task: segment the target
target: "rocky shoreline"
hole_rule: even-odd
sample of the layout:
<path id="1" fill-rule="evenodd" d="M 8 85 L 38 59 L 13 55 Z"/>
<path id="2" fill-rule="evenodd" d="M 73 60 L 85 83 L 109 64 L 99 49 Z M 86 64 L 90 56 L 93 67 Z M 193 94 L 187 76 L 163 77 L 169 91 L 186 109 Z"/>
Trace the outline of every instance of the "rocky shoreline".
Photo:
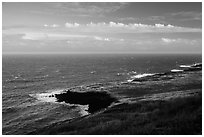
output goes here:
<path id="1" fill-rule="evenodd" d="M 71 104 L 73 104 L 88 105 L 88 110 L 86 110 L 90 113 L 93 113 L 100 110 L 105 108 L 111 105 L 111 103 L 116 102 L 117 100 L 117 99 L 106 92 L 96 92 L 92 91 L 86 92 L 73 92 L 69 90 L 66 91 L 60 94 L 55 94 L 56 99 L 57 97 L 57 102 L 63 102 Z"/>
<path id="2" fill-rule="evenodd" d="M 44 135 L 52 134 L 69 135 L 67 134 L 88 135 L 92 134 L 97 135 L 119 134 L 122 135 L 140 134 L 145 135 L 160 134 L 167 135 L 202 134 L 202 63 L 197 66 L 182 66 L 189 70 L 184 72 L 172 72 L 174 77 L 170 79 L 154 80 L 142 81 L 138 83 L 128 82 L 121 86 L 117 86 L 110 89 L 109 92 L 103 91 L 95 91 L 79 92 L 68 90 L 60 94 L 52 95 L 57 98 L 57 102 L 63 102 L 71 104 L 90 105 L 87 111 L 91 114 L 74 119 L 62 121 L 30 133 L 28 134 L 46 134 Z"/>

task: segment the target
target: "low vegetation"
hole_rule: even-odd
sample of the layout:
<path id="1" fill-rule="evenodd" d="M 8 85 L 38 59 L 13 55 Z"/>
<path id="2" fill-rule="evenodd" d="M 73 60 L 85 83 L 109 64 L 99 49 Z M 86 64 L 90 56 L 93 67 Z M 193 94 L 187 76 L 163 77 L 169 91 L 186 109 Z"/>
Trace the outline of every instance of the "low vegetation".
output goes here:
<path id="1" fill-rule="evenodd" d="M 184 134 L 202 134 L 202 97 L 201 93 L 197 94 L 198 95 L 188 97 L 180 98 L 176 98 L 166 101 L 156 100 L 158 101 L 143 101 L 132 104 L 123 104 L 117 105 L 107 110 L 102 113 L 92 115 L 82 118 L 71 121 L 63 122 L 37 131 L 30 134 L 76 134 L 80 135 L 85 134 L 105 135 L 110 134 L 137 134 L 141 135 L 146 134 L 177 134 L 175 135 Z"/>

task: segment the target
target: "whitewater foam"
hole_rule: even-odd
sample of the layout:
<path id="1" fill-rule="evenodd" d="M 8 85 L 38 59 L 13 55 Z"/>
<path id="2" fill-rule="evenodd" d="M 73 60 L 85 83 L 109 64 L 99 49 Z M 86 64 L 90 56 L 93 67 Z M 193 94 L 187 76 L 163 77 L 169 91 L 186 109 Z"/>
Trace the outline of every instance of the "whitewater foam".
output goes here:
<path id="1" fill-rule="evenodd" d="M 89 115 L 91 113 L 88 112 L 89 106 L 90 105 L 76 105 L 80 108 L 80 112 L 81 116 Z"/>
<path id="2" fill-rule="evenodd" d="M 137 79 L 149 76 L 152 76 L 156 74 L 148 73 L 143 73 L 145 74 L 140 74 L 132 76 L 131 78 Z"/>
<path id="3" fill-rule="evenodd" d="M 176 69 L 172 69 L 171 72 L 183 72 L 183 70 Z"/>
<path id="4" fill-rule="evenodd" d="M 183 68 L 190 68 L 199 66 L 199 68 L 201 64 L 202 66 L 202 63 L 195 63 L 191 65 L 181 65 L 178 67 Z"/>
<path id="5" fill-rule="evenodd" d="M 29 93 L 30 96 L 35 98 L 40 101 L 45 102 L 49 102 L 56 103 L 57 99 L 56 100 L 55 94 L 60 94 L 64 92 L 64 89 L 58 89 L 56 90 L 50 90 L 44 93 L 30 94 Z"/>
<path id="6" fill-rule="evenodd" d="M 87 105 L 73 104 L 62 102 L 57 102 L 57 97 L 56 99 L 55 94 L 61 94 L 66 91 L 64 90 L 66 89 L 59 89 L 55 90 L 50 90 L 44 93 L 30 94 L 28 94 L 32 97 L 36 98 L 38 101 L 43 102 L 55 103 L 63 105 L 66 105 L 71 107 L 75 107 L 80 110 L 79 111 L 79 112 L 81 116 L 89 115 L 90 113 L 88 112 L 89 106 L 90 105 Z"/>
<path id="7" fill-rule="evenodd" d="M 181 65 L 178 67 L 183 68 L 190 68 L 192 66 L 190 65 Z"/>
<path id="8" fill-rule="evenodd" d="M 138 79 L 149 76 L 152 76 L 156 74 L 157 73 L 144 73 L 142 74 L 138 74 L 130 77 L 132 78 L 126 81 L 128 82 L 133 82 L 133 80 Z"/>

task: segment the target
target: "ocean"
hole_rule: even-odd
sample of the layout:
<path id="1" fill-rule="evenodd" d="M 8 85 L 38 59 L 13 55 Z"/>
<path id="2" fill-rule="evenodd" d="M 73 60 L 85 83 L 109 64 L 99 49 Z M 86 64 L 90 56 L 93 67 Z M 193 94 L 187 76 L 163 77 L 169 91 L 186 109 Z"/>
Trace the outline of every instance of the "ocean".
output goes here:
<path id="1" fill-rule="evenodd" d="M 134 79 L 138 79 L 157 74 L 162 74 L 165 72 L 177 72 L 181 71 L 181 65 L 191 65 L 195 63 L 202 63 L 202 55 L 196 55 L 160 54 L 156 55 L 144 54 L 60 54 L 47 54 L 45 55 L 41 54 L 37 55 L 33 54 L 31 55 L 3 55 L 2 58 L 2 130 L 3 134 L 28 134 L 34 131 L 62 121 L 70 120 L 90 114 L 87 110 L 88 105 L 73 104 L 62 102 L 57 102 L 57 98 L 51 95 L 59 94 L 68 89 L 74 92 L 102 91 L 106 91 L 111 93 L 111 89 L 118 87 L 126 87 L 128 82 L 135 86 L 140 85 L 142 81 L 134 81 Z M 114 92 L 115 95 L 122 100 L 124 96 L 120 94 L 119 90 Z M 148 86 L 148 79 L 141 86 Z M 161 83 L 168 81 L 165 79 L 158 79 Z M 132 92 L 126 95 L 132 97 Z M 172 79 L 168 79 L 169 84 Z"/>

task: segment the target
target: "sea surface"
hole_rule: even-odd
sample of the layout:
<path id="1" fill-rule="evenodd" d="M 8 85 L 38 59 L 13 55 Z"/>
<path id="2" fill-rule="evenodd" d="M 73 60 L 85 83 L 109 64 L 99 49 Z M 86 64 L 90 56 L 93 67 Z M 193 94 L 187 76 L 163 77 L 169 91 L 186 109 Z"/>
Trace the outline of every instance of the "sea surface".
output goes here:
<path id="1" fill-rule="evenodd" d="M 62 102 L 57 102 L 55 97 L 52 97 L 53 94 L 59 94 L 65 90 L 69 89 L 75 92 L 86 92 L 90 90 L 95 90 L 100 91 L 111 88 L 131 82 L 135 77 L 137 79 L 155 74 L 172 71 L 179 71 L 179 65 L 189 65 L 202 62 L 202 55 L 179 55 L 175 54 L 169 55 L 161 54 L 163 55 L 146 55 L 124 54 L 94 54 L 90 55 L 86 54 L 62 54 L 44 55 L 40 54 L 38 55 L 3 55 L 2 58 L 2 130 L 3 134 L 27 134 L 38 129 L 63 121 L 80 117 L 89 114 L 86 110 L 88 106 L 75 104 L 69 104 Z"/>

